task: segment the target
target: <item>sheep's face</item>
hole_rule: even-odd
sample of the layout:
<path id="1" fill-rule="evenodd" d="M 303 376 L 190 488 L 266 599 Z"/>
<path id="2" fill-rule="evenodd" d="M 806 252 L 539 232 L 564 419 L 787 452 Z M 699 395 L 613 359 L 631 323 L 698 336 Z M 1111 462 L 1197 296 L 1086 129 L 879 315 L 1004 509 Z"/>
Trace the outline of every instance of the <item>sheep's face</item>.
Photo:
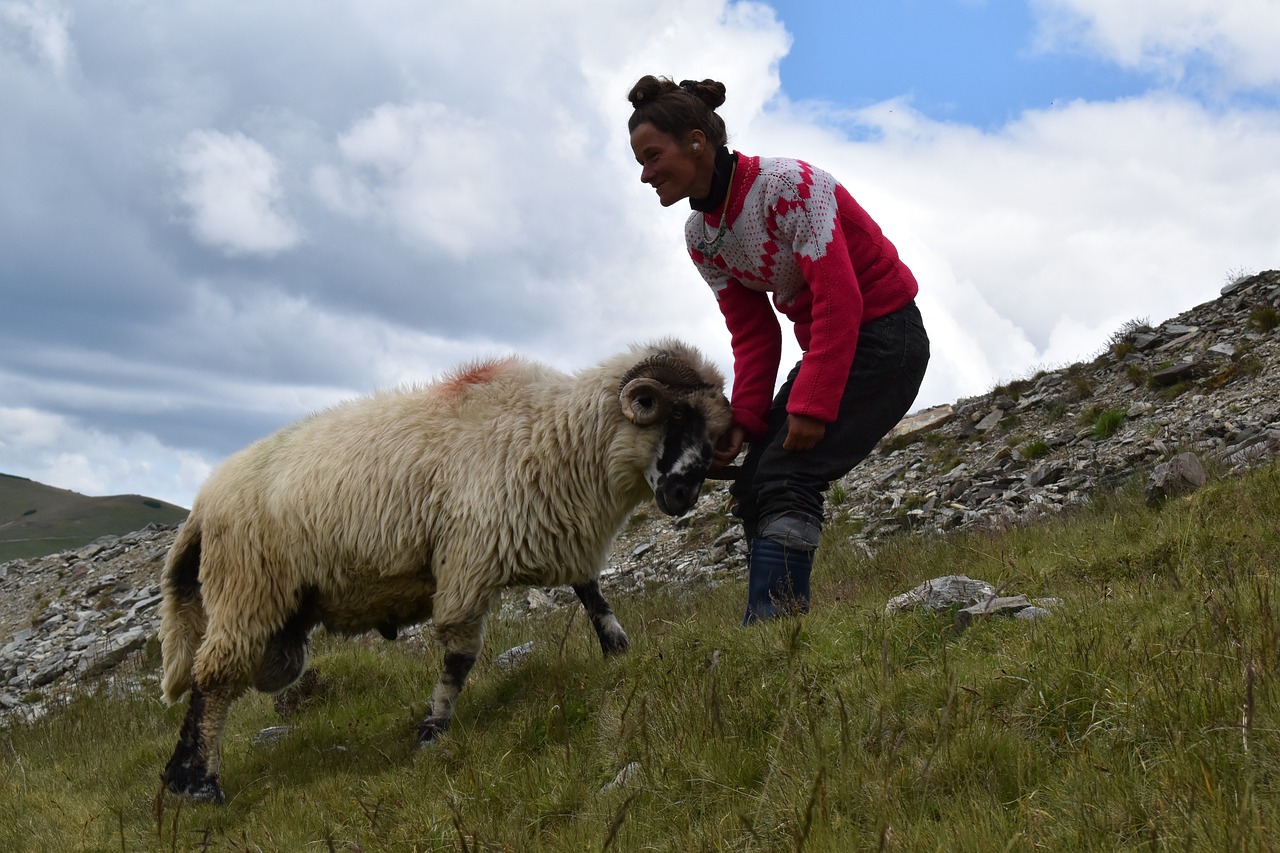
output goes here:
<path id="1" fill-rule="evenodd" d="M 731 423 L 731 412 L 723 396 L 706 393 L 674 401 L 669 414 L 662 426 L 664 432 L 657 444 L 645 477 L 654 492 L 657 507 L 666 514 L 680 516 L 691 510 L 697 501 L 713 455 L 713 444 Z"/>

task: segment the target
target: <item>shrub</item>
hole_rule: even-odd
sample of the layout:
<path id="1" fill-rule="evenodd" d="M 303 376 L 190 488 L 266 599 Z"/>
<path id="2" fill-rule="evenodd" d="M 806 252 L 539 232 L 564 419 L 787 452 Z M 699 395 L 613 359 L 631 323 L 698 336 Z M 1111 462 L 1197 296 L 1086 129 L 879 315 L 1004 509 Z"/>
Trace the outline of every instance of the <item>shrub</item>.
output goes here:
<path id="1" fill-rule="evenodd" d="M 1247 320 L 1247 324 L 1249 328 L 1262 333 L 1269 333 L 1280 325 L 1280 312 L 1269 306 L 1262 306 L 1252 310 Z"/>
<path id="2" fill-rule="evenodd" d="M 1040 458 L 1046 455 L 1050 452 L 1050 448 L 1042 439 L 1036 438 L 1028 441 L 1019 448 L 1019 453 L 1022 458 L 1026 460 L 1032 460 Z"/>
<path id="3" fill-rule="evenodd" d="M 1113 409 L 1100 412 L 1093 424 L 1093 437 L 1098 440 L 1109 438 L 1117 432 L 1125 422 L 1126 414 L 1124 410 Z"/>

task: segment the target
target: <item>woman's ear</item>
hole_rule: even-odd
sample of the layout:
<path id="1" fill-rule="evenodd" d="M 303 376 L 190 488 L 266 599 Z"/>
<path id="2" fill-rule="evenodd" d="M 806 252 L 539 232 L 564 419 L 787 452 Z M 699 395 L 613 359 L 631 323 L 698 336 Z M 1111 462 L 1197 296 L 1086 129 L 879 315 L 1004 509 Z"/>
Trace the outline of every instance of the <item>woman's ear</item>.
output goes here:
<path id="1" fill-rule="evenodd" d="M 694 130 L 690 131 L 687 141 L 693 152 L 698 153 L 706 146 L 706 138 L 704 133 L 700 130 Z"/>

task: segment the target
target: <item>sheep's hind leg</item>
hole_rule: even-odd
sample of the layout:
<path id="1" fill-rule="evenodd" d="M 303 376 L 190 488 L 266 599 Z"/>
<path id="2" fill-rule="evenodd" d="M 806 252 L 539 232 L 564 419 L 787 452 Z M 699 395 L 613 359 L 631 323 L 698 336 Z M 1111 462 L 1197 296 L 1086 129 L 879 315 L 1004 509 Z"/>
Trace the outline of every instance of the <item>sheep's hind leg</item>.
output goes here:
<path id="1" fill-rule="evenodd" d="M 177 746 L 161 776 L 161 780 L 169 791 L 199 802 L 223 803 L 226 797 L 219 783 L 220 756 L 222 731 L 231 705 L 238 694 L 202 691 L 198 682 L 191 687 L 189 708 L 182 725 Z"/>
<path id="2" fill-rule="evenodd" d="M 477 658 L 483 643 L 484 623 L 482 618 L 465 625 L 437 626 L 437 635 L 445 647 L 443 669 L 434 690 L 429 714 L 420 722 L 418 739 L 421 746 L 433 742 L 446 733 L 450 725 L 457 699 Z"/>
<path id="3" fill-rule="evenodd" d="M 586 583 L 572 586 L 589 617 L 596 632 L 603 652 L 606 656 L 626 651 L 629 646 L 629 639 L 602 593 L 598 581 L 594 579 Z"/>

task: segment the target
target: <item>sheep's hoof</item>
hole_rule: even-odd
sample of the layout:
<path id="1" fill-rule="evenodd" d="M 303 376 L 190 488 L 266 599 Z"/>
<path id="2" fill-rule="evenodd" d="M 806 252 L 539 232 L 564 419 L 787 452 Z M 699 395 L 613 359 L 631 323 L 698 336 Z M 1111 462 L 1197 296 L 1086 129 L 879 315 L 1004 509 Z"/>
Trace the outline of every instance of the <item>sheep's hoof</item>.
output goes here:
<path id="1" fill-rule="evenodd" d="M 219 805 L 225 803 L 225 795 L 216 776 L 209 776 L 199 780 L 191 779 L 183 783 L 170 778 L 164 780 L 167 789 L 171 792 L 186 799 L 196 802 L 209 803 Z"/>
<path id="2" fill-rule="evenodd" d="M 433 744 L 447 733 L 449 726 L 449 719 L 426 717 L 420 724 L 418 732 L 418 743 L 421 748 Z"/>
<path id="3" fill-rule="evenodd" d="M 603 654 L 607 657 L 624 653 L 629 649 L 629 639 L 625 633 L 619 632 L 613 635 L 605 634 L 601 634 L 600 639 Z"/>

